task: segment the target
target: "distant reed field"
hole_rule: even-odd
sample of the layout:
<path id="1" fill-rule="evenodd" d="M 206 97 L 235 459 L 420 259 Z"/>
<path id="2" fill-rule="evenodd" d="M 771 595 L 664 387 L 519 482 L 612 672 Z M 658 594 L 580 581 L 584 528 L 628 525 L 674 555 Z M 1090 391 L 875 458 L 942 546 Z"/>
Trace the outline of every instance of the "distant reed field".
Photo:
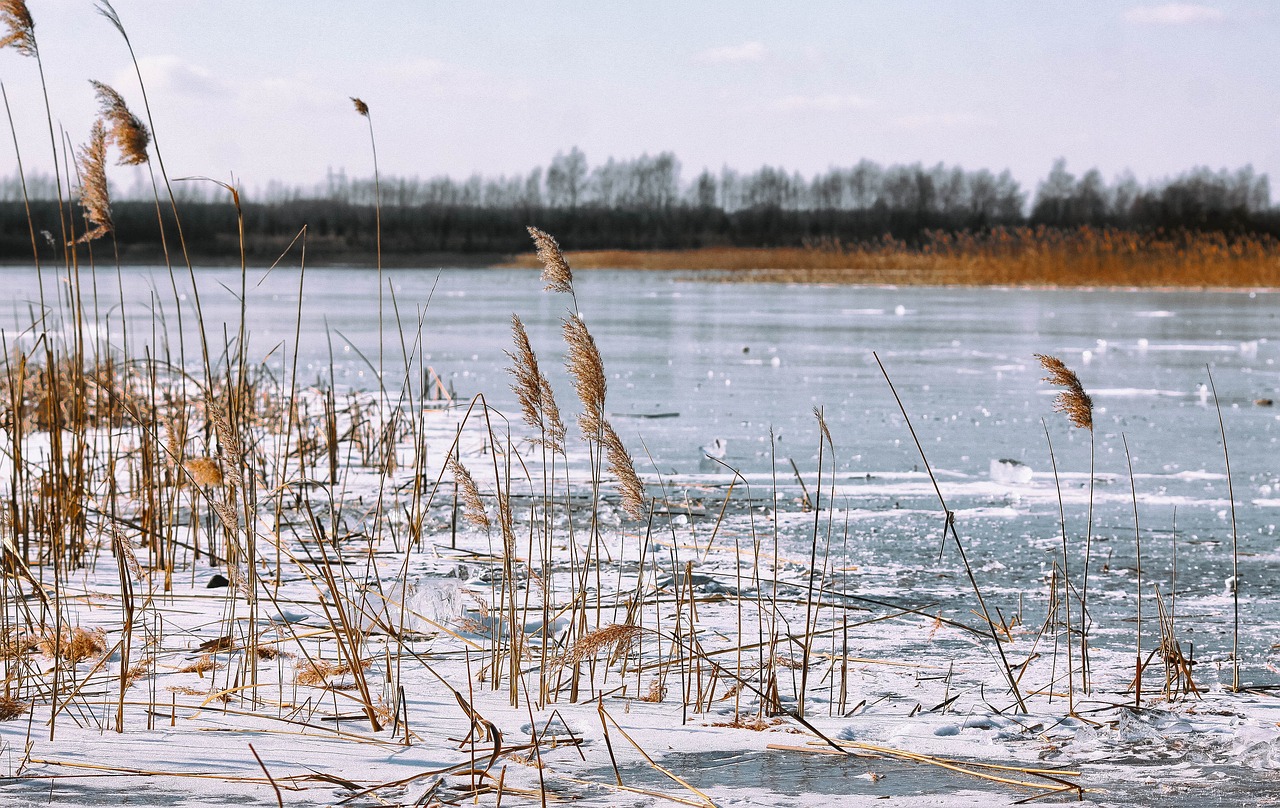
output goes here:
<path id="1" fill-rule="evenodd" d="M 931 233 L 919 247 L 889 238 L 854 244 L 819 242 L 804 248 L 716 248 L 664 251 L 589 251 L 570 254 L 575 267 L 660 270 L 718 270 L 722 280 L 733 282 L 767 282 L 932 285 L 988 285 L 1255 288 L 1280 287 L 1280 240 L 1264 235 L 1232 235 L 1215 232 L 1142 233 L 1109 229 L 1028 227 L 995 230 L 982 233 Z M 532 258 L 522 258 L 519 265 L 529 265 Z"/>

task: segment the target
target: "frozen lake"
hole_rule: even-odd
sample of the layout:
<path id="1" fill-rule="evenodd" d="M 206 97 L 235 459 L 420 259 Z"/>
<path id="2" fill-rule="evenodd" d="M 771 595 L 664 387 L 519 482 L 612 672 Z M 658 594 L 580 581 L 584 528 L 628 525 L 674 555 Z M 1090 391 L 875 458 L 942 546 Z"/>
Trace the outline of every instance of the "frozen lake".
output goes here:
<path id="1" fill-rule="evenodd" d="M 724 464 L 742 473 L 719 542 L 743 541 L 776 528 L 784 556 L 804 557 L 816 522 L 798 503 L 818 491 L 818 430 L 813 408 L 822 408 L 835 444 L 822 469 L 823 533 L 833 556 L 829 585 L 867 598 L 910 598 L 933 613 L 972 619 L 972 591 L 952 551 L 938 557 L 942 508 L 874 354 L 884 363 L 915 427 L 991 605 L 1033 627 L 1046 620 L 1047 583 L 1061 556 L 1060 494 L 1074 566 L 1082 564 L 1088 510 L 1089 435 L 1052 410 L 1054 395 L 1034 354 L 1056 355 L 1077 373 L 1094 401 L 1096 457 L 1090 600 L 1099 668 L 1133 659 L 1135 569 L 1133 503 L 1123 441 L 1131 450 L 1142 538 L 1147 650 L 1156 645 L 1154 588 L 1176 597 L 1180 637 L 1194 649 L 1197 683 L 1204 689 L 1231 683 L 1231 507 L 1209 371 L 1217 386 L 1231 456 L 1240 558 L 1241 683 L 1269 686 L 1276 679 L 1275 627 L 1280 620 L 1275 523 L 1280 519 L 1280 471 L 1274 461 L 1280 414 L 1262 401 L 1280 397 L 1275 335 L 1280 299 L 1275 293 L 822 287 L 723 284 L 663 273 L 591 271 L 574 279 L 581 313 L 599 346 L 609 378 L 607 409 L 651 491 L 714 519 L 735 475 L 704 458 L 702 447 L 721 442 Z M 420 324 L 424 358 L 465 400 L 477 393 L 519 422 L 507 369 L 511 314 L 520 314 L 568 419 L 578 408 L 565 371 L 559 328 L 570 298 L 542 291 L 537 272 L 516 270 L 393 270 L 385 272 L 383 363 L 388 390 L 397 391 Z M 369 270 L 311 269 L 302 283 L 300 327 L 298 271 L 250 272 L 245 307 L 252 354 L 286 379 L 298 328 L 300 380 L 312 383 L 332 375 L 339 386 L 374 389 L 379 355 L 377 273 Z M 85 306 L 107 325 L 112 346 L 123 346 L 122 311 L 131 355 L 152 354 L 196 365 L 194 294 L 181 275 L 175 279 L 184 335 L 178 340 L 176 293 L 163 269 L 127 268 L 97 276 L 97 301 L 84 274 Z M 238 327 L 240 275 L 237 271 L 205 268 L 199 275 L 203 319 L 216 356 Z M 1241 750 L 1227 741 L 1203 741 L 1150 775 L 1188 782 L 1210 771 L 1250 788 L 1235 767 Z M 40 289 L 30 271 L 6 270 L 10 305 L 0 316 L 8 344 L 29 343 Z M 1133 731 L 1109 760 L 1152 768 L 1167 758 L 1147 756 Z M 916 648 L 942 665 L 966 644 L 933 643 L 931 638 Z M 71 286 L 46 273 L 45 300 L 56 310 Z M 723 589 L 736 573 L 712 564 L 704 572 Z M 1055 448 L 1061 487 L 1055 487 L 1045 428 Z M 64 317 L 55 311 L 49 331 L 61 329 Z"/>

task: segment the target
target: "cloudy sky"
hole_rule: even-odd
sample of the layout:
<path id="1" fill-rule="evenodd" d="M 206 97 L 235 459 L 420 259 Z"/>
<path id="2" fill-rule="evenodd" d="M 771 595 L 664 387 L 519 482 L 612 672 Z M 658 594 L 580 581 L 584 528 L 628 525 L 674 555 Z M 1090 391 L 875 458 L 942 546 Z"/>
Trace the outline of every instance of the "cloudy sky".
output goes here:
<path id="1" fill-rule="evenodd" d="M 578 144 L 592 162 L 671 149 L 682 161 L 686 180 L 704 167 L 753 169 L 767 163 L 810 173 L 858 161 L 950 163 L 1010 171 L 1030 190 L 1060 155 L 1077 171 L 1097 166 L 1109 177 L 1128 167 L 1142 180 L 1200 165 L 1237 167 L 1248 163 L 1280 180 L 1280 5 L 1264 0 L 1160 4 L 1083 0 L 1071 3 L 941 2 L 493 2 L 116 0 L 143 67 L 158 134 L 171 174 L 236 175 L 250 190 L 273 179 L 311 185 L 330 168 L 371 174 L 367 132 L 347 97 L 360 95 L 372 108 L 383 173 L 417 175 L 523 172 Z M 142 102 L 123 42 L 88 0 L 29 0 L 56 116 L 77 143 L 86 138 L 94 106 L 88 78 L 110 82 L 139 110 Z M 47 168 L 48 142 L 34 61 L 5 49 L 0 65 L 27 167 Z M 13 148 L 7 135 L 0 140 L 0 174 L 12 174 Z"/>

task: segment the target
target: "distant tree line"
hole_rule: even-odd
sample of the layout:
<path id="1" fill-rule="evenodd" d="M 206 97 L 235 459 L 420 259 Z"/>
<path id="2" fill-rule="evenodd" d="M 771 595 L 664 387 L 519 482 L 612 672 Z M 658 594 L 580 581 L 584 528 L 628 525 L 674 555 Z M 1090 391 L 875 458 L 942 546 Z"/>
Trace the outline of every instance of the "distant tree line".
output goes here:
<path id="1" fill-rule="evenodd" d="M 682 249 L 719 246 L 764 247 L 863 241 L 889 236 L 912 244 L 931 231 L 960 232 L 1026 224 L 1072 227 L 1085 225 L 1137 229 L 1190 229 L 1280 235 L 1280 211 L 1271 206 L 1268 178 L 1247 167 L 1234 171 L 1197 168 L 1173 178 L 1142 185 L 1128 172 L 1108 183 L 1095 168 L 1076 178 L 1059 159 L 1031 199 L 1008 172 L 968 171 L 956 166 L 882 165 L 866 160 L 810 177 L 767 166 L 746 174 L 727 168 L 682 181 L 680 162 L 669 152 L 591 165 L 576 147 L 524 175 L 489 177 L 381 177 L 383 251 L 390 262 L 412 263 L 415 257 L 431 254 L 497 256 L 528 250 L 523 226 L 531 223 L 555 233 L 573 249 Z M 250 257 L 273 258 L 306 226 L 309 254 L 321 260 L 367 260 L 375 240 L 375 181 L 330 171 L 323 182 L 309 188 L 273 182 L 244 196 Z M 206 183 L 177 183 L 183 235 L 192 254 L 204 259 L 237 256 L 235 214 L 224 193 Z M 161 230 L 149 186 L 113 190 L 116 245 L 125 260 L 147 260 L 159 254 Z M 0 179 L 0 260 L 30 259 L 31 240 L 18 176 Z M 37 232 L 58 233 L 55 182 L 39 175 L 25 178 Z M 169 243 L 175 245 L 172 215 L 162 206 Z M 37 238 L 53 256 L 52 236 Z"/>

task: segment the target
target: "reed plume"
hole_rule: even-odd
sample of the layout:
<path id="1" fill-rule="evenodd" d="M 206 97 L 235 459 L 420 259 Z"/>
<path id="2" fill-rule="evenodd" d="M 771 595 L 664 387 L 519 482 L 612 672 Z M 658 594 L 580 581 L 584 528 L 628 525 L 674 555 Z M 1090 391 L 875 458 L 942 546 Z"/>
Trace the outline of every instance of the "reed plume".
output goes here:
<path id="1" fill-rule="evenodd" d="M 355 110 L 358 114 L 365 117 L 369 117 L 370 111 L 368 105 L 358 97 L 351 97 Z"/>
<path id="2" fill-rule="evenodd" d="M 110 233 L 113 228 L 110 206 L 110 201 L 105 170 L 107 133 L 100 118 L 94 122 L 89 141 L 81 150 L 78 159 L 81 176 L 80 200 L 85 217 L 92 226 L 78 239 L 77 243 L 89 242 Z"/>
<path id="3" fill-rule="evenodd" d="M 144 123 L 130 111 L 122 97 L 111 87 L 101 82 L 90 80 L 98 98 L 101 114 L 108 123 L 110 128 L 108 134 L 120 152 L 119 165 L 139 165 L 148 162 L 147 149 L 151 141 L 150 132 Z"/>
<path id="4" fill-rule="evenodd" d="M 527 229 L 535 244 L 538 258 L 544 264 L 541 279 L 546 282 L 545 290 L 573 294 L 572 272 L 554 236 L 530 225 Z"/>
<path id="5" fill-rule="evenodd" d="M 1049 374 L 1043 380 L 1066 389 L 1055 398 L 1055 410 L 1066 414 L 1074 426 L 1092 431 L 1093 427 L 1093 405 L 1091 399 L 1085 391 L 1076 373 L 1069 369 L 1060 359 L 1049 355 L 1035 354 L 1042 366 Z"/>
<path id="6" fill-rule="evenodd" d="M 224 481 L 223 474 L 216 460 L 210 457 L 193 457 L 184 461 L 183 465 L 193 482 L 200 486 L 217 487 L 221 486 Z"/>
<path id="7" fill-rule="evenodd" d="M 470 473 L 456 458 L 451 456 L 446 463 L 458 485 L 460 496 L 464 506 L 464 516 L 467 520 L 480 527 L 489 528 L 492 523 L 478 489 Z"/>
<path id="8" fill-rule="evenodd" d="M 24 56 L 37 56 L 37 48 L 34 32 L 34 22 L 24 0 L 0 0 L 0 21 L 9 32 L 0 41 L 0 48 L 12 47 Z"/>
<path id="9" fill-rule="evenodd" d="M 625 624 L 611 624 L 595 630 L 581 637 L 564 656 L 564 661 L 567 665 L 581 662 L 592 657 L 601 649 L 609 649 L 609 656 L 617 658 L 623 656 L 642 632 L 640 626 Z"/>
<path id="10" fill-rule="evenodd" d="M 605 450 L 609 469 L 618 479 L 618 484 L 622 508 L 632 519 L 641 519 L 644 515 L 644 487 L 635 471 L 632 459 L 611 424 L 606 420 L 603 424 L 602 444 Z"/>
<path id="11" fill-rule="evenodd" d="M 578 316 L 571 316 L 564 320 L 563 329 L 564 337 L 569 349 L 566 365 L 568 371 L 575 381 L 575 387 L 584 408 L 579 424 L 585 438 L 590 441 L 596 440 L 603 426 L 604 414 L 603 410 L 607 384 L 599 351 L 585 324 Z"/>
<path id="12" fill-rule="evenodd" d="M 520 403 L 525 422 L 544 437 L 537 439 L 551 449 L 563 450 L 566 429 L 562 422 L 550 383 L 540 370 L 536 356 L 531 347 L 526 330 L 518 315 L 512 314 L 513 339 L 516 347 L 514 352 L 507 352 L 513 363 L 510 373 L 515 377 L 512 387 Z"/>

